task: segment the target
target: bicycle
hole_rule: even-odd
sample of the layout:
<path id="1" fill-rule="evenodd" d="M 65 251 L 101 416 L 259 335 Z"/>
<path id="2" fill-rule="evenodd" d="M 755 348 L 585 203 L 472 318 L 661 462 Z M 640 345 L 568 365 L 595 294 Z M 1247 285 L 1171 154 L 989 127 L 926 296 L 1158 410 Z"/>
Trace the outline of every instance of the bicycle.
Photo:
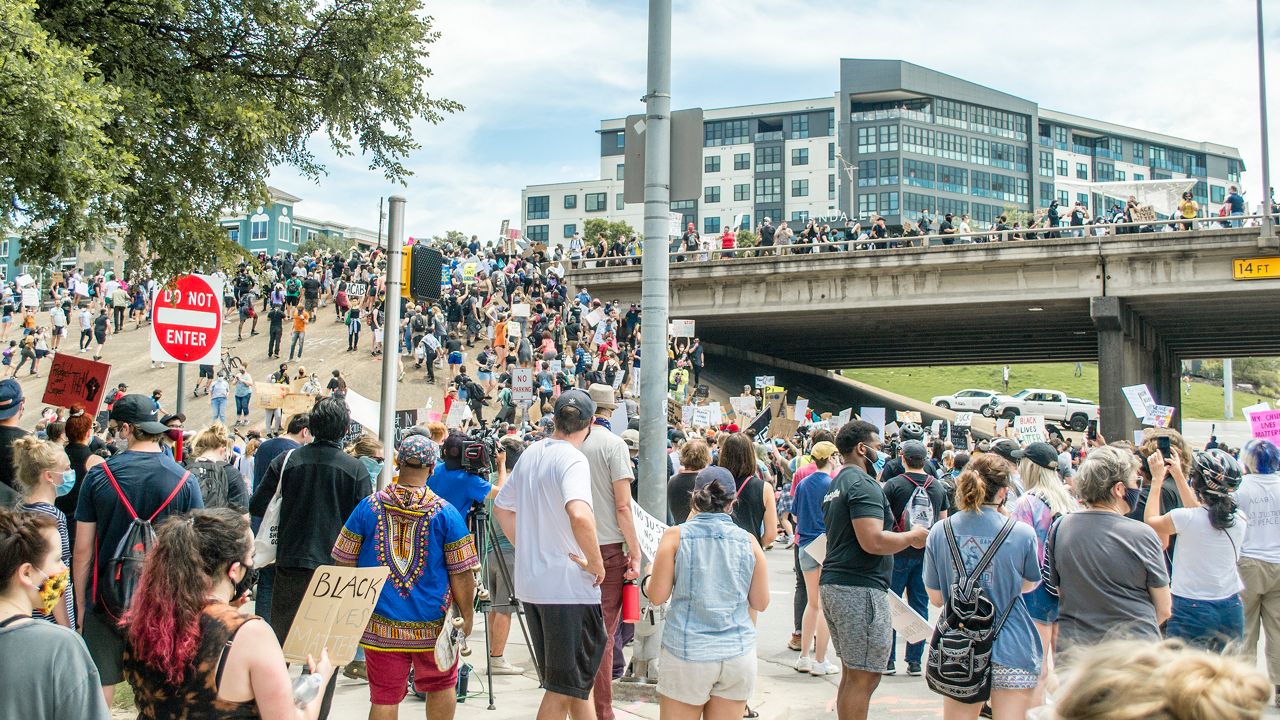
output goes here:
<path id="1" fill-rule="evenodd" d="M 224 378 L 231 379 L 245 370 L 245 363 L 237 356 L 232 356 L 228 350 L 223 350 L 221 357 L 220 370 Z"/>

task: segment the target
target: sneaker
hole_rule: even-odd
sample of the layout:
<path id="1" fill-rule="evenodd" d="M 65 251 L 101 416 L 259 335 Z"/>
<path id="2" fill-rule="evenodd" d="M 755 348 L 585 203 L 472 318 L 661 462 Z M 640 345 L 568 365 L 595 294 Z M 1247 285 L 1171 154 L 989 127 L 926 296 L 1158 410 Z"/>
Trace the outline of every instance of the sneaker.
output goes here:
<path id="1" fill-rule="evenodd" d="M 795 663 L 794 668 L 797 672 L 804 673 L 812 671 L 814 664 L 810 657 L 802 655 Z"/>
<path id="2" fill-rule="evenodd" d="M 796 633 L 792 633 L 786 647 L 792 651 L 798 651 L 801 649 L 800 644 L 800 635 Z"/>
<path id="3" fill-rule="evenodd" d="M 894 662 L 890 661 L 884 671 L 882 671 L 882 675 L 888 676 L 892 676 L 896 675 L 896 668 Z"/>
<path id="4" fill-rule="evenodd" d="M 820 677 L 831 674 L 836 674 L 839 672 L 837 667 L 831 663 L 824 661 L 819 662 L 814 662 L 809 672 L 811 676 Z"/>
<path id="5" fill-rule="evenodd" d="M 921 663 L 917 662 L 908 662 L 907 674 L 910 676 L 920 676 L 922 673 Z"/>
<path id="6" fill-rule="evenodd" d="M 519 666 L 512 664 L 503 657 L 489 657 L 489 670 L 494 675 L 524 675 L 525 669 Z"/>

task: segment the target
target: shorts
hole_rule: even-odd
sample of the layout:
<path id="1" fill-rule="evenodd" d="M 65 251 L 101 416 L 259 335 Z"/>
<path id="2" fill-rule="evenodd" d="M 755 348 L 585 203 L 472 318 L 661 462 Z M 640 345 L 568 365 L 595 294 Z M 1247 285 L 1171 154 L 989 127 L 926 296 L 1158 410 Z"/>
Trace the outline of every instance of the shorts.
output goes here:
<path id="1" fill-rule="evenodd" d="M 818 560 L 815 560 L 803 547 L 799 549 L 799 564 L 802 574 L 820 569 L 822 565 Z"/>
<path id="2" fill-rule="evenodd" d="M 713 696 L 736 702 L 746 702 L 752 697 L 757 673 L 757 658 L 754 650 L 737 657 L 721 661 L 689 662 L 678 658 L 664 647 L 660 654 L 660 668 L 657 691 L 660 695 L 688 705 L 703 706 Z"/>
<path id="3" fill-rule="evenodd" d="M 199 378 L 214 378 L 214 370 L 212 365 L 201 364 L 199 367 Z"/>
<path id="4" fill-rule="evenodd" d="M 491 609 L 495 612 L 502 614 L 512 614 L 516 608 L 511 601 L 513 594 L 513 589 L 506 579 L 514 577 L 514 548 L 508 545 L 503 545 L 501 555 L 497 551 L 496 546 L 488 552 L 485 562 L 485 571 L 484 580 L 486 588 L 489 592 L 491 601 Z M 499 565 L 505 566 L 505 575 Z"/>
<path id="5" fill-rule="evenodd" d="M 836 652 L 845 667 L 854 670 L 877 673 L 884 672 L 891 654 L 893 633 L 887 592 L 882 589 L 852 586 L 821 584 L 819 588 L 824 613 Z"/>
<path id="6" fill-rule="evenodd" d="M 409 670 L 412 666 L 414 677 L 414 687 L 417 692 L 426 693 L 452 690 L 457 686 L 458 662 L 445 672 L 436 668 L 434 650 L 407 652 L 378 650 L 365 647 L 365 658 L 371 703 L 375 705 L 399 705 L 407 694 Z"/>
<path id="7" fill-rule="evenodd" d="M 236 306 L 236 298 L 233 296 L 224 296 L 224 306 L 227 308 L 232 308 Z"/>
<path id="8" fill-rule="evenodd" d="M 1033 621 L 1042 625 L 1050 625 L 1059 621 L 1059 598 L 1051 595 L 1043 583 L 1023 595 L 1024 602 Z"/>
<path id="9" fill-rule="evenodd" d="M 607 635 L 600 604 L 542 604 L 524 603 L 528 630 L 532 644 L 534 660 L 542 670 L 541 674 L 547 691 L 582 700 L 588 700 L 602 658 Z"/>
<path id="10" fill-rule="evenodd" d="M 460 352 L 450 352 L 447 361 L 449 365 L 461 365 L 463 361 L 463 354 Z"/>
<path id="11" fill-rule="evenodd" d="M 122 669 L 123 657 L 126 647 L 125 639 L 122 633 L 111 627 L 111 621 L 102 611 L 90 610 L 84 615 L 82 635 L 84 642 L 97 669 L 103 686 L 114 685 L 124 681 Z"/>
<path id="12" fill-rule="evenodd" d="M 993 663 L 992 668 L 992 690 L 1026 690 L 1035 689 L 1039 683 L 1039 677 L 1034 673 L 1021 669 Z"/>
<path id="13" fill-rule="evenodd" d="M 299 303 L 299 296 L 286 296 L 286 305 L 297 307 Z"/>
<path id="14" fill-rule="evenodd" d="M 477 379 L 480 381 L 489 381 L 493 379 L 493 373 L 488 371 L 477 371 Z"/>

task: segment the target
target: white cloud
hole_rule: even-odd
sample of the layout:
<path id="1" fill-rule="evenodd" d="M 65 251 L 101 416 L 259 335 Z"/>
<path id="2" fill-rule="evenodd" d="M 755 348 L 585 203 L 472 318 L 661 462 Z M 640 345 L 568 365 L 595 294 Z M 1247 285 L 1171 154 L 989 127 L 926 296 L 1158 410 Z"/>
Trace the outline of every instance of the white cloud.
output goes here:
<path id="1" fill-rule="evenodd" d="M 1068 6 L 994 1 L 917 0 L 907 12 L 901 3 L 878 0 L 851 3 L 834 0 L 677 0 L 673 28 L 675 105 L 707 107 L 827 95 L 837 90 L 840 57 L 899 58 L 1032 100 L 1044 107 L 1169 134 L 1239 147 L 1250 170 L 1244 182 L 1254 199 L 1261 190 L 1253 2 L 1249 1 L 1126 3 L 1085 0 Z M 400 192 L 408 198 L 407 227 L 410 233 L 434 234 L 450 228 L 487 235 L 506 217 L 519 224 L 519 191 L 525 184 L 593 178 L 600 172 L 595 130 L 600 119 L 640 111 L 645 82 L 646 2 L 571 0 L 468 0 L 434 3 L 427 7 L 443 37 L 433 48 L 428 92 L 462 102 L 468 109 L 436 126 L 419 123 L 418 141 L 424 146 L 406 163 L 416 173 L 405 188 L 392 187 L 358 157 L 331 161 L 331 174 L 313 187 L 284 168 L 273 175 L 273 183 L 305 198 L 299 213 L 374 228 L 378 196 Z M 1268 32 L 1271 77 L 1280 76 L 1280 31 Z M 1280 126 L 1280 91 L 1271 95 L 1273 125 Z M 1280 13 L 1269 24 L 1280 28 Z"/>

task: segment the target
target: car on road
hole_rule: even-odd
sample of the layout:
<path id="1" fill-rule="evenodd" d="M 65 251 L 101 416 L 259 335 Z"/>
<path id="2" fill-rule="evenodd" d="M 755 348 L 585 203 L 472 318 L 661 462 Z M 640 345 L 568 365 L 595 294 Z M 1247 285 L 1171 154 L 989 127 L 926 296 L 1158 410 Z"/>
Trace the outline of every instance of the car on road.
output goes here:
<path id="1" fill-rule="evenodd" d="M 1001 417 L 1012 421 L 1020 415 L 1039 415 L 1050 421 L 1063 423 L 1072 430 L 1081 432 L 1087 429 L 1089 421 L 1098 417 L 1098 406 L 1094 402 L 1079 398 L 1072 398 L 1060 391 L 1045 389 L 1030 388 L 1021 391 L 1012 396 L 998 395 L 992 398 L 983 414 L 992 417 Z"/>
<path id="2" fill-rule="evenodd" d="M 964 389 L 948 395 L 934 397 L 930 400 L 931 404 L 940 408 L 964 412 L 980 412 L 989 407 L 991 399 L 998 395 L 995 391 L 979 389 Z"/>

